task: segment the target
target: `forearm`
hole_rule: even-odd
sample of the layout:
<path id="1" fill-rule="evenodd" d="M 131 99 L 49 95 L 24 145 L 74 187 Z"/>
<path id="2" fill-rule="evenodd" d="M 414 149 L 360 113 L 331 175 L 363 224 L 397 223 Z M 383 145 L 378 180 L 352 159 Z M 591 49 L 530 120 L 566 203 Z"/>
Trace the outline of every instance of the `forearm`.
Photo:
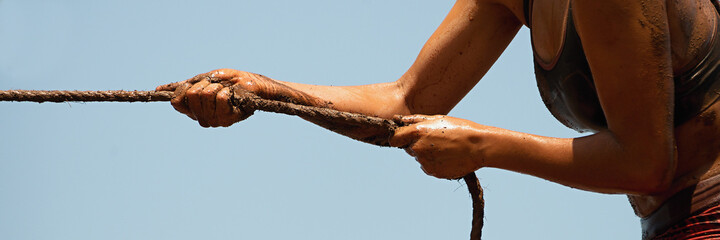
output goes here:
<path id="1" fill-rule="evenodd" d="M 499 168 L 531 175 L 572 187 L 596 192 L 611 193 L 647 194 L 663 190 L 669 183 L 668 176 L 672 176 L 674 168 L 674 158 L 657 157 L 650 155 L 643 155 L 644 151 L 638 151 L 617 141 L 611 133 L 607 131 L 584 137 L 571 139 L 546 137 L 494 128 L 484 131 L 483 135 L 488 136 L 486 143 L 493 145 L 485 146 L 483 159 L 479 159 L 484 166 Z"/>
<path id="2" fill-rule="evenodd" d="M 309 106 L 314 106 L 378 117 L 389 119 L 398 114 L 407 114 L 407 110 L 404 110 L 402 102 L 398 96 L 394 83 L 373 84 L 369 85 L 344 87 L 311 85 L 279 81 L 266 78 L 265 85 L 249 89 L 251 91 L 264 98 L 277 100 Z M 328 117 L 322 114 L 302 116 L 302 118 L 327 129 L 356 140 L 376 145 L 389 146 L 388 141 L 393 131 L 389 125 L 381 124 L 367 124 L 363 123 L 364 118 L 356 118 L 357 121 Z"/>
<path id="3" fill-rule="evenodd" d="M 398 114 L 447 114 L 470 90 L 490 68 L 517 33 L 521 25 L 511 10 L 490 1 L 480 1 L 458 0 L 445 19 L 422 48 L 415 61 L 405 74 L 395 82 L 356 86 L 338 87 L 309 85 L 293 83 L 283 83 L 327 103 L 334 109 L 388 118 Z"/>
<path id="4" fill-rule="evenodd" d="M 319 104 L 336 110 L 357 113 L 384 118 L 391 118 L 395 115 L 401 115 L 410 113 L 405 103 L 402 91 L 396 82 L 382 83 L 357 86 L 325 86 L 304 84 L 278 81 L 281 83 L 312 97 L 316 103 L 315 105 Z"/>

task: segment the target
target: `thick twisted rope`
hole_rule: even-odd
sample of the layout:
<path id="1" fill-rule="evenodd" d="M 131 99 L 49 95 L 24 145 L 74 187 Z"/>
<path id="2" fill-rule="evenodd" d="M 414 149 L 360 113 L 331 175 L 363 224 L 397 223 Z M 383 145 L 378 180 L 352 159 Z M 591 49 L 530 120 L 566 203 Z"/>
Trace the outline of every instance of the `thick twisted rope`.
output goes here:
<path id="1" fill-rule="evenodd" d="M 168 91 L 124 91 L 120 90 L 110 91 L 71 91 L 57 90 L 53 91 L 31 90 L 8 90 L 4 91 L 0 91 L 0 101 L 25 101 L 42 103 L 43 102 L 66 102 L 70 101 L 85 102 L 143 102 L 170 101 L 174 94 Z"/>
<path id="2" fill-rule="evenodd" d="M 258 110 L 291 115 L 313 119 L 323 119 L 335 123 L 341 123 L 345 125 L 358 126 L 383 130 L 381 136 L 375 136 L 371 138 L 354 138 L 357 140 L 381 146 L 389 146 L 387 140 L 402 123 L 386 119 L 354 113 L 340 111 L 328 108 L 301 105 L 274 100 L 264 99 L 254 94 L 240 90 L 234 90 L 231 102 L 234 106 L 239 107 L 247 111 Z M 170 91 L 125 91 L 121 90 L 107 91 L 63 91 L 59 90 L 51 91 L 27 90 L 0 90 L 0 101 L 37 102 L 66 102 L 70 101 L 83 102 L 147 102 L 170 101 L 175 94 Z M 475 173 L 471 173 L 463 177 L 471 196 L 473 208 L 473 215 L 471 235 L 471 240 L 481 240 L 484 212 L 484 205 L 483 192 Z"/>

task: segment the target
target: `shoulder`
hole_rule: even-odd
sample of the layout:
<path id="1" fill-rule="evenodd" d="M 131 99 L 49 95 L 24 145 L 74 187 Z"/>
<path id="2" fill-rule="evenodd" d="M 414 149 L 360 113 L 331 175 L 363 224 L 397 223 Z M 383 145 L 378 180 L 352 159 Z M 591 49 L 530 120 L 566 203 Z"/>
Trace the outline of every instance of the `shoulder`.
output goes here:
<path id="1" fill-rule="evenodd" d="M 525 7 L 526 3 L 533 0 L 474 0 L 482 4 L 494 5 L 498 7 L 504 8 L 510 11 L 522 24 L 528 26 L 525 17 Z"/>

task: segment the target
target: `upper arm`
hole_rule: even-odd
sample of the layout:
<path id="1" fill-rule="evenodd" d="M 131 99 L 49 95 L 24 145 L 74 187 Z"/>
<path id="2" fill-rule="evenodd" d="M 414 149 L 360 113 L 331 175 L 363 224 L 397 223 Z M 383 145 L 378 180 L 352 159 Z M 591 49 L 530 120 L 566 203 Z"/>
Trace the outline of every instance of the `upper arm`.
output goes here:
<path id="1" fill-rule="evenodd" d="M 489 69 L 511 41 L 521 26 L 521 22 L 512 7 L 505 4 L 487 0 L 458 0 L 442 23 L 426 43 L 413 65 L 397 82 L 408 113 L 438 114 L 446 114 L 460 101 Z M 513 2 L 523 2 L 515 0 L 509 0 Z"/>
<path id="2" fill-rule="evenodd" d="M 608 130 L 620 148 L 639 164 L 657 164 L 648 166 L 648 171 L 671 171 L 674 158 L 673 116 L 674 88 L 670 50 L 670 42 L 665 1 L 661 0 L 636 1 L 618 0 L 574 0 L 572 3 L 575 22 L 591 69 L 599 99 L 608 123 Z M 660 167 L 655 170 L 651 166 Z"/>

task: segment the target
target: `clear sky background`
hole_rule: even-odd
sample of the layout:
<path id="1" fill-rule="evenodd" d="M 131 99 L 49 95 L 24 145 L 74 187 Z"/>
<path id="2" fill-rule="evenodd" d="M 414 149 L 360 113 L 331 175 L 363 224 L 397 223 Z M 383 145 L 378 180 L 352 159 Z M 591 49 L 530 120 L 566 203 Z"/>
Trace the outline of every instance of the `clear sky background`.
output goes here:
<path id="1" fill-rule="evenodd" d="M 172 109 L 169 103 L 0 103 L 0 239 L 469 239 L 471 202 L 463 182 L 436 179 L 425 175 L 416 162 L 401 150 L 367 145 L 341 136 L 293 117 L 257 112 L 252 118 L 228 128 L 206 129 Z M 454 1 L 368 0 L 251 1 L 127 0 L 0 0 L 0 89 L 149 90 L 161 84 L 182 80 L 218 68 L 232 68 L 261 73 L 279 80 L 328 85 L 353 85 L 394 81 L 411 65 L 419 50 L 450 9 Z M 576 190 L 540 179 L 496 169 L 483 169 L 476 171 L 486 192 L 486 222 L 483 239 L 640 239 L 640 224 L 623 195 L 605 195 Z M 524 28 L 489 73 L 449 115 L 497 127 L 555 137 L 580 137 L 554 120 L 541 102 L 534 79 L 528 29 Z"/>

